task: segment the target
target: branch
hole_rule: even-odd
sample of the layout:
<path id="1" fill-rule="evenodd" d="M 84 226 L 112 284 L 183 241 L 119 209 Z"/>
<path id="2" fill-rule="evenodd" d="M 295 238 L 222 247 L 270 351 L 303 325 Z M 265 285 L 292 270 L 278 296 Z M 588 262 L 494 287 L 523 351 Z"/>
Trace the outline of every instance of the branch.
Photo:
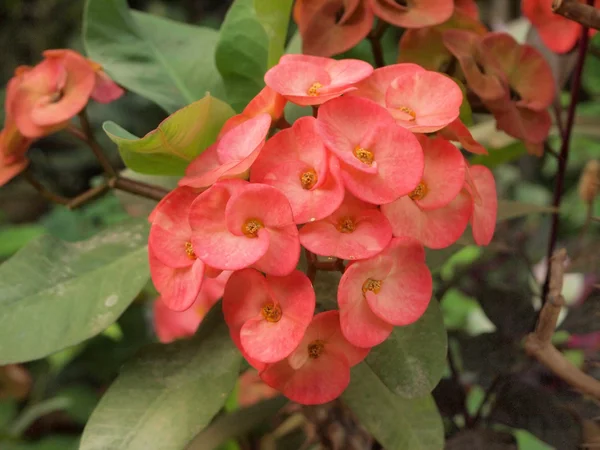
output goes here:
<path id="1" fill-rule="evenodd" d="M 580 3 L 578 0 L 553 0 L 552 8 L 554 13 L 563 16 L 568 19 L 572 20 L 581 24 L 585 27 L 600 29 L 600 10 L 596 9 L 594 6 Z"/>
<path id="2" fill-rule="evenodd" d="M 143 197 L 154 200 L 159 201 L 170 192 L 169 191 L 159 186 L 149 184 L 123 177 L 116 177 L 111 179 L 110 179 L 108 183 L 111 188 L 131 193 Z"/>
<path id="3" fill-rule="evenodd" d="M 535 331 L 527 336 L 524 344 L 525 350 L 529 355 L 535 358 L 557 376 L 581 392 L 600 400 L 600 381 L 586 374 L 567 360 L 561 352 L 555 348 L 551 341 L 564 300 L 561 294 L 564 275 L 564 266 L 567 254 L 565 250 L 561 249 L 555 253 L 550 263 L 550 278 L 548 300 L 541 309 Z"/>
<path id="4" fill-rule="evenodd" d="M 382 44 L 381 43 L 381 39 L 386 30 L 388 25 L 385 21 L 379 20 L 376 28 L 367 36 L 370 42 L 375 63 L 375 66 L 378 68 L 385 66 Z"/>
<path id="5" fill-rule="evenodd" d="M 568 111 L 566 124 L 564 130 L 558 162 L 558 173 L 557 173 L 552 205 L 555 209 L 552 218 L 550 233 L 547 252 L 547 260 L 549 261 L 554 252 L 558 235 L 558 231 L 560 220 L 560 216 L 559 211 L 561 203 L 565 176 L 570 148 L 570 140 L 574 124 L 578 98 L 581 87 L 581 81 L 589 40 L 589 29 L 584 26 L 581 31 L 581 36 L 579 42 L 578 58 L 574 72 L 572 83 L 570 104 Z M 541 298 L 543 305 L 546 300 L 548 293 L 550 278 L 550 271 L 548 269 L 542 291 L 542 296 Z"/>

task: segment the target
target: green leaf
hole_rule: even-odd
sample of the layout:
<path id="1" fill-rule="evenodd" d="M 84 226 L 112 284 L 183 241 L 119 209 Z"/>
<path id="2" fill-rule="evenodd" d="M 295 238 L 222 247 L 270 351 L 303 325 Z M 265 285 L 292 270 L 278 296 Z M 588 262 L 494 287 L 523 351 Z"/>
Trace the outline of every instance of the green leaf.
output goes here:
<path id="1" fill-rule="evenodd" d="M 223 78 L 229 102 L 236 111 L 240 112 L 247 104 L 264 86 L 264 75 L 267 69 L 278 62 L 284 50 L 284 45 L 291 8 L 292 0 L 236 0 L 228 12 L 221 28 L 215 55 L 216 65 Z"/>
<path id="2" fill-rule="evenodd" d="M 139 173 L 154 175 L 183 175 L 188 164 L 197 156 L 215 141 L 221 128 L 227 119 L 235 114 L 229 105 L 207 94 L 207 96 L 175 112 L 166 119 L 155 129 L 142 138 L 138 138 L 115 123 L 108 121 L 103 124 L 103 128 L 107 135 L 118 147 L 120 153 L 127 167 Z"/>
<path id="3" fill-rule="evenodd" d="M 387 450 L 441 450 L 444 445 L 444 431 L 441 417 L 431 396 L 415 399 L 406 399 L 395 395 L 386 387 L 364 362 L 352 368 L 351 383 L 341 397 L 353 411 L 361 423 L 382 445 Z"/>
<path id="4" fill-rule="evenodd" d="M 446 366 L 447 337 L 440 308 L 436 299 L 432 299 L 427 310 L 419 320 L 411 325 L 400 327 L 395 327 L 389 338 L 381 344 L 372 349 L 365 361 L 372 371 L 390 391 L 407 398 L 421 397 L 430 393 L 442 377 Z"/>
<path id="5" fill-rule="evenodd" d="M 89 57 L 102 65 L 114 80 L 129 90 L 156 103 L 168 112 L 173 112 L 190 103 L 203 97 L 207 91 L 218 97 L 223 96 L 224 92 L 221 79 L 214 63 L 214 51 L 219 33 L 209 28 L 193 26 L 139 12 L 132 11 L 128 8 L 126 0 L 87 0 L 84 14 L 83 33 L 84 44 Z"/>
<path id="6" fill-rule="evenodd" d="M 136 359 L 125 365 L 121 374 L 105 394 L 90 419 L 84 431 L 80 450 L 147 450 L 153 448 L 163 450 L 182 450 L 196 434 L 207 425 L 224 404 L 237 379 L 241 356 L 231 340 L 219 306 L 216 306 L 205 319 L 193 339 L 180 341 L 168 345 L 154 344 L 143 349 Z"/>
<path id="7" fill-rule="evenodd" d="M 0 229 L 0 258 L 6 258 L 12 255 L 31 240 L 40 236 L 45 233 L 45 229 L 43 226 L 36 224 L 28 224 L 30 225 L 12 226 Z"/>
<path id="8" fill-rule="evenodd" d="M 277 413 L 288 401 L 283 397 L 280 396 L 275 398 L 263 401 L 249 407 L 241 409 L 218 418 L 211 425 L 196 436 L 186 450 L 214 450 L 229 439 L 237 437 L 249 432 L 266 421 Z"/>
<path id="9" fill-rule="evenodd" d="M 517 446 L 519 450 L 551 450 L 554 448 L 552 446 L 548 445 L 529 432 L 525 430 L 521 429 L 514 429 L 513 434 L 517 442 Z"/>
<path id="10" fill-rule="evenodd" d="M 0 365 L 37 359 L 78 343 L 100 333 L 116 320 L 142 289 L 149 277 L 146 246 L 148 225 L 144 222 L 132 221 L 110 228 L 86 241 L 74 243 L 68 243 L 51 236 L 43 236 L 29 243 L 10 259 L 0 266 Z"/>
<path id="11" fill-rule="evenodd" d="M 9 442 L 3 445 L 2 450 L 77 450 L 79 439 L 73 436 L 64 436 L 56 435 L 54 436 L 46 437 L 38 441 L 32 442 L 17 442 L 13 443 Z"/>
<path id="12" fill-rule="evenodd" d="M 268 63 L 269 68 L 277 64 L 285 49 L 285 45 L 293 0 L 254 0 L 254 6 L 258 19 L 266 31 L 269 38 Z"/>
<path id="13" fill-rule="evenodd" d="M 556 208 L 550 206 L 546 206 L 520 202 L 507 200 L 499 200 L 498 203 L 497 222 L 499 222 L 533 214 L 542 213 L 551 213 L 556 211 Z"/>
<path id="14" fill-rule="evenodd" d="M 522 141 L 517 141 L 500 148 L 488 148 L 489 154 L 487 155 L 474 155 L 470 160 L 470 165 L 483 165 L 491 169 L 503 164 L 516 160 L 527 153 L 527 149 Z"/>

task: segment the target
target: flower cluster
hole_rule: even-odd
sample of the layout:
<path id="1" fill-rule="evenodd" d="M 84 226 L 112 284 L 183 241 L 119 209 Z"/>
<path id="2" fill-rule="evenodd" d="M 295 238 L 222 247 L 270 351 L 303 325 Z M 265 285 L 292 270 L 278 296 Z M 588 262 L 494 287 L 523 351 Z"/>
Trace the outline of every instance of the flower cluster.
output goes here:
<path id="1" fill-rule="evenodd" d="M 26 168 L 28 164 L 25 154 L 31 144 L 37 139 L 54 133 L 67 127 L 71 119 L 84 109 L 90 98 L 101 103 L 108 103 L 118 98 L 123 94 L 123 90 L 113 82 L 98 64 L 71 50 L 48 50 L 43 53 L 44 60 L 34 67 L 22 66 L 16 69 L 14 77 L 9 81 L 6 94 L 5 111 L 6 115 L 4 128 L 0 133 L 0 185 L 4 184 Z"/>
<path id="2" fill-rule="evenodd" d="M 414 324 L 426 310 L 432 294 L 432 278 L 425 261 L 425 247 L 440 249 L 456 242 L 470 223 L 476 244 L 488 245 L 494 232 L 497 203 L 494 178 L 486 167 L 469 165 L 460 150 L 447 139 L 466 140 L 476 152 L 486 152 L 472 138 L 458 117 L 463 95 L 457 84 L 446 76 L 412 64 L 399 64 L 375 70 L 366 62 L 287 54 L 265 76 L 266 87 L 241 114 L 229 120 L 215 143 L 190 164 L 178 187 L 160 202 L 150 216 L 149 256 L 153 281 L 162 298 L 156 306 L 158 334 L 164 342 L 193 333 L 205 312 L 222 296 L 224 316 L 233 341 L 264 382 L 294 401 L 306 404 L 324 403 L 338 397 L 349 384 L 351 367 L 363 360 L 371 348 L 386 340 L 395 326 Z M 337 294 L 338 311 L 321 311 L 310 277 L 297 269 L 302 246 L 310 258 L 337 258 L 337 267 L 343 271 Z M 313 108 L 316 115 L 302 117 L 290 126 L 281 118 L 286 101 Z"/>

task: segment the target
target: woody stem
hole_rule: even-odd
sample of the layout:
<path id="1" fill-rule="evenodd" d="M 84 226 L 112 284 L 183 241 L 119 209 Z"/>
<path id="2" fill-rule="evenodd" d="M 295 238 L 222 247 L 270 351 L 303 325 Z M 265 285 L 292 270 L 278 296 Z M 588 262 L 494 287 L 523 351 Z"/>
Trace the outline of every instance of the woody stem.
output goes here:
<path id="1" fill-rule="evenodd" d="M 385 21 L 379 20 L 375 29 L 370 32 L 368 36 L 371 45 L 373 56 L 375 61 L 375 65 L 378 69 L 386 65 L 385 64 L 381 39 L 386 30 L 388 25 Z"/>

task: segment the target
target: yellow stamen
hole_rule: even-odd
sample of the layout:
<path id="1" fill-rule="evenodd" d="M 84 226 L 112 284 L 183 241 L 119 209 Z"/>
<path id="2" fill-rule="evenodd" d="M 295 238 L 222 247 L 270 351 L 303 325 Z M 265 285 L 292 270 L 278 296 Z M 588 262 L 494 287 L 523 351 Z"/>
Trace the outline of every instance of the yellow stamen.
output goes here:
<path id="1" fill-rule="evenodd" d="M 301 184 L 303 189 L 308 190 L 312 188 L 317 182 L 318 181 L 318 177 L 314 169 L 308 169 L 307 171 L 301 174 L 300 179 Z"/>
<path id="2" fill-rule="evenodd" d="M 188 242 L 185 243 L 185 251 L 189 259 L 196 259 L 197 257 L 193 249 L 192 243 L 188 241 Z"/>
<path id="3" fill-rule="evenodd" d="M 356 158 L 365 164 L 371 166 L 374 160 L 374 156 L 372 152 L 367 149 L 358 146 L 354 149 L 353 153 Z"/>
<path id="4" fill-rule="evenodd" d="M 398 108 L 401 111 L 411 116 L 411 119 L 406 119 L 413 122 L 416 118 L 416 114 L 414 110 L 406 106 L 402 106 Z"/>
<path id="5" fill-rule="evenodd" d="M 277 322 L 281 319 L 282 315 L 282 311 L 279 305 L 272 303 L 268 303 L 263 306 L 261 311 L 264 318 L 269 322 L 273 323 Z"/>
<path id="6" fill-rule="evenodd" d="M 409 197 L 413 200 L 420 200 L 424 198 L 427 195 L 428 191 L 427 185 L 422 181 L 418 185 L 409 195 Z"/>
<path id="7" fill-rule="evenodd" d="M 363 294 L 366 294 L 367 291 L 371 291 L 377 294 L 379 293 L 382 285 L 382 281 L 380 280 L 376 280 L 369 278 L 364 283 L 362 287 Z"/>
<path id="8" fill-rule="evenodd" d="M 307 95 L 314 97 L 318 96 L 319 94 L 318 90 L 323 87 L 321 83 L 318 82 L 314 82 L 309 88 L 307 91 Z"/>
<path id="9" fill-rule="evenodd" d="M 320 357 L 324 350 L 325 345 L 323 341 L 321 340 L 316 340 L 311 342 L 308 346 L 308 354 L 311 359 L 316 359 Z"/>
<path id="10" fill-rule="evenodd" d="M 350 217 L 343 217 L 341 218 L 340 218 L 336 227 L 341 233 L 351 233 L 355 231 L 356 225 L 354 220 Z"/>
<path id="11" fill-rule="evenodd" d="M 265 226 L 260 220 L 256 219 L 248 219 L 242 227 L 242 232 L 248 237 L 253 238 L 257 237 L 259 230 Z"/>

